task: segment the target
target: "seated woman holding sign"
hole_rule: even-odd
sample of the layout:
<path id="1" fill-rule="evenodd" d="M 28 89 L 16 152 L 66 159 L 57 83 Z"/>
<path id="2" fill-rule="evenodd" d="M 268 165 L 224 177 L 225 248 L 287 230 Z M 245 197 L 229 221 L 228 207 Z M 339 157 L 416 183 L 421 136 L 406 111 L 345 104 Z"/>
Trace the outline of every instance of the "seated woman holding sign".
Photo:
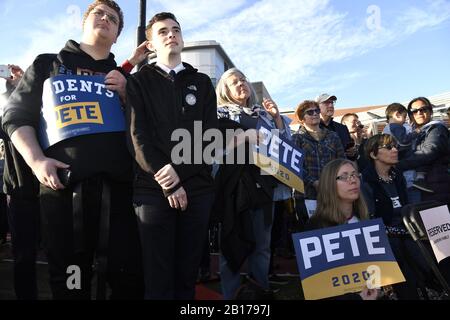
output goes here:
<path id="1" fill-rule="evenodd" d="M 364 199 L 360 193 L 360 183 L 361 175 L 358 171 L 354 162 L 344 159 L 339 159 L 329 162 L 322 171 L 318 185 L 318 190 L 317 209 L 315 213 L 308 222 L 306 226 L 308 230 L 331 227 L 349 223 L 355 223 L 369 218 L 368 210 Z M 378 290 L 365 287 L 363 291 L 358 294 L 347 294 L 337 298 L 350 299 L 376 300 L 378 296 Z"/>
<path id="2" fill-rule="evenodd" d="M 263 100 L 262 107 L 256 104 L 256 98 L 255 91 L 246 77 L 241 71 L 231 68 L 223 74 L 217 85 L 218 112 L 219 126 L 225 138 L 225 151 L 216 178 L 217 193 L 215 206 L 213 213 L 221 224 L 221 261 L 220 266 L 222 287 L 224 299 L 235 299 L 240 283 L 240 268 L 248 257 L 249 276 L 263 289 L 269 289 L 268 277 L 270 254 L 270 245 L 273 211 L 273 201 L 288 199 L 291 195 L 291 189 L 275 180 L 271 175 L 263 174 L 260 169 L 249 161 L 249 144 L 256 144 L 263 139 L 262 134 L 256 130 L 262 122 L 266 128 L 279 129 L 279 136 L 290 141 L 290 133 L 286 120 L 282 118 L 275 103 L 267 98 Z"/>
<path id="3" fill-rule="evenodd" d="M 398 298 L 403 299 L 420 299 L 416 288 L 424 283 L 425 279 L 430 273 L 430 269 L 413 240 L 407 231 L 403 224 L 401 212 L 402 207 L 408 204 L 405 179 L 401 173 L 395 166 L 398 162 L 398 144 L 393 136 L 386 134 L 379 134 L 370 138 L 367 142 L 365 148 L 366 156 L 369 161 L 369 163 L 363 172 L 364 183 L 363 188 L 364 195 L 367 202 L 371 217 L 381 217 L 386 227 L 391 247 L 399 265 L 406 279 L 406 283 L 397 284 L 393 286 Z"/>

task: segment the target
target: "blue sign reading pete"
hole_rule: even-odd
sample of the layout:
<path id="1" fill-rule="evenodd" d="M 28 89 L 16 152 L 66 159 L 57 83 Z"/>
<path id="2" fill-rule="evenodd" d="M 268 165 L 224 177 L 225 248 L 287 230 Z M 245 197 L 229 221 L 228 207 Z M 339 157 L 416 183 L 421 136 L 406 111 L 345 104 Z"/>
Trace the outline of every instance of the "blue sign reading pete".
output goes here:
<path id="1" fill-rule="evenodd" d="M 294 234 L 292 236 L 294 243 L 299 271 L 303 289 L 306 299 L 319 299 L 342 295 L 346 293 L 361 291 L 366 284 L 375 282 L 377 287 L 405 281 L 402 273 L 396 261 L 389 244 L 384 225 L 381 219 L 374 219 L 355 223 Z"/>
<path id="2" fill-rule="evenodd" d="M 61 141 L 77 136 L 110 132 L 116 132 L 125 131 L 125 120 L 118 95 L 114 92 L 106 89 L 104 82 L 104 76 L 92 76 L 60 75 L 48 79 L 44 82 L 42 102 L 43 103 L 41 116 L 39 139 L 41 146 L 44 150 L 53 145 Z"/>
<path id="3" fill-rule="evenodd" d="M 302 150 L 298 149 L 292 142 L 279 135 L 279 130 L 270 128 L 261 120 L 259 120 L 257 126 L 258 131 L 263 134 L 264 138 L 257 147 L 255 144 L 253 157 L 256 165 L 262 170 L 276 178 L 283 183 L 295 189 L 300 192 L 304 193 L 304 184 L 302 179 L 303 175 L 303 161 L 304 159 Z"/>

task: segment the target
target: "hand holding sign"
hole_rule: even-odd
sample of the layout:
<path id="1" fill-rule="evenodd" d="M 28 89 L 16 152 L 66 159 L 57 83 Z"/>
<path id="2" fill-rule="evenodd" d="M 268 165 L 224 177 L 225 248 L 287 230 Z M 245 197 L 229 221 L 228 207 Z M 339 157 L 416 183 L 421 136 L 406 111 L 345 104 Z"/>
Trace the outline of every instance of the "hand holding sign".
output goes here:
<path id="1" fill-rule="evenodd" d="M 378 289 L 370 289 L 366 287 L 364 287 L 362 291 L 360 293 L 361 298 L 364 300 L 377 300 L 378 297 L 380 292 Z"/>
<path id="2" fill-rule="evenodd" d="M 116 70 L 112 70 L 105 76 L 105 80 L 104 82 L 106 86 L 106 89 L 110 90 L 115 91 L 118 93 L 121 100 L 124 104 L 126 101 L 126 85 L 127 81 L 125 77 L 118 71 Z"/>

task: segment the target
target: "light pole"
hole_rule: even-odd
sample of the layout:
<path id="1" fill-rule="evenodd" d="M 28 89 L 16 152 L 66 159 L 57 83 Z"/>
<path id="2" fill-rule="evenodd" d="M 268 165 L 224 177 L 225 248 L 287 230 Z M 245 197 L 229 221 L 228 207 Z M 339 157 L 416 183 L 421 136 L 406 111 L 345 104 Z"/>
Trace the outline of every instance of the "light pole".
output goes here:
<path id="1" fill-rule="evenodd" d="M 146 18 L 146 0 L 140 0 L 139 22 L 139 24 L 137 30 L 137 46 L 141 44 L 142 42 L 146 40 L 145 34 Z M 138 70 L 144 65 L 147 63 L 147 59 L 143 59 L 145 60 L 138 64 L 137 69 L 138 67 Z"/>

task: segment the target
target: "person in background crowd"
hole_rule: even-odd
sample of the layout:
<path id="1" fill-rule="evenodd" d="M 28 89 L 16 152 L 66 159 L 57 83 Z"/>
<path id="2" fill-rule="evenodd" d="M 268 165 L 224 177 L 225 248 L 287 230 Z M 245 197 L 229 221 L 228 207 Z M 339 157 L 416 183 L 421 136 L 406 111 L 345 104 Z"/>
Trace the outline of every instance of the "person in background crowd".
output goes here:
<path id="1" fill-rule="evenodd" d="M 357 161 L 358 167 L 361 172 L 367 164 L 368 159 L 366 159 L 364 151 L 364 147 L 367 141 L 367 136 L 363 133 L 364 127 L 361 123 L 357 114 L 353 113 L 346 113 L 341 119 L 341 124 L 345 125 L 347 128 L 353 141 L 355 142 L 355 146 L 357 150 L 355 157 L 353 157 L 349 160 Z"/>
<path id="2" fill-rule="evenodd" d="M 399 299 L 419 299 L 417 288 L 423 286 L 430 274 L 430 269 L 427 264 L 416 245 L 404 227 L 401 213 L 402 207 L 409 203 L 406 191 L 406 184 L 404 178 L 395 166 L 399 163 L 398 156 L 398 144 L 393 136 L 386 134 L 379 134 L 370 138 L 366 145 L 366 155 L 370 162 L 363 172 L 363 179 L 364 183 L 363 188 L 364 196 L 368 205 L 370 215 L 377 218 L 381 217 L 387 229 L 390 244 L 400 268 L 405 277 L 406 282 L 393 285 L 395 291 Z"/>
<path id="3" fill-rule="evenodd" d="M 388 123 L 383 130 L 383 133 L 394 136 L 399 146 L 399 160 L 406 158 L 412 151 L 412 145 L 417 137 L 417 133 L 413 131 L 410 125 L 406 123 L 408 112 L 406 108 L 402 104 L 396 103 L 392 103 L 387 107 L 385 112 Z M 433 193 L 433 191 L 430 187 L 426 185 L 425 178 L 425 172 L 422 172 L 419 167 L 417 170 L 407 170 L 403 172 L 406 182 L 409 203 L 419 203 L 421 200 L 420 190 L 427 192 Z"/>
<path id="4" fill-rule="evenodd" d="M 361 175 L 355 166 L 354 162 L 346 159 L 337 159 L 328 163 L 323 169 L 319 180 L 317 208 L 316 212 L 307 223 L 306 230 L 311 230 L 331 227 L 346 224 L 355 223 L 364 220 L 369 219 L 369 213 L 365 202 L 360 190 L 361 184 Z M 334 298 L 341 300 L 376 300 L 379 295 L 379 289 L 369 289 L 366 287 L 359 293 L 348 294 Z"/>
<path id="5" fill-rule="evenodd" d="M 3 191 L 7 196 L 7 212 L 9 228 L 11 233 L 12 252 L 14 260 L 14 288 L 17 299 L 22 300 L 36 300 L 38 296 L 36 273 L 36 258 L 40 235 L 39 229 L 39 183 L 32 171 L 14 146 L 9 137 L 3 130 L 0 130 L 1 137 L 4 142 L 4 160 L 3 183 Z M 6 90 L 5 97 L 9 97 L 18 85 L 25 72 L 18 65 L 9 65 L 12 77 L 6 80 Z"/>
<path id="6" fill-rule="evenodd" d="M 299 104 L 295 113 L 301 124 L 300 128 L 293 136 L 293 141 L 296 146 L 304 151 L 304 175 L 303 179 L 305 184 L 305 190 L 304 199 L 317 199 L 317 192 L 321 170 L 331 161 L 340 158 L 345 158 L 344 149 L 337 133 L 320 126 L 320 110 L 318 102 L 306 100 Z M 295 196 L 299 197 L 300 195 L 297 191 Z"/>
<path id="7" fill-rule="evenodd" d="M 433 200 L 437 200 L 446 203 L 450 203 L 450 175 L 448 171 L 448 165 L 450 153 L 449 138 L 449 132 L 444 124 L 440 121 L 432 121 L 433 110 L 433 106 L 427 98 L 423 97 L 419 97 L 412 100 L 408 105 L 408 112 L 414 128 L 418 134 L 413 146 L 412 153 L 400 161 L 396 168 L 403 170 L 421 169 L 426 175 L 425 182 L 435 193 L 422 192 L 421 197 L 422 201 Z"/>
<path id="8" fill-rule="evenodd" d="M 6 195 L 3 191 L 3 182 L 4 160 L 4 141 L 0 139 L 0 187 L 1 185 L 0 194 L 0 249 L 7 241 L 8 226 L 7 215 L 7 206 Z"/>
<path id="9" fill-rule="evenodd" d="M 356 160 L 357 154 L 357 149 L 354 143 L 346 126 L 339 123 L 333 120 L 333 117 L 335 109 L 334 107 L 337 100 L 336 96 L 324 93 L 316 97 L 315 101 L 319 104 L 320 110 L 320 127 L 336 132 L 341 142 L 345 152 L 345 156 L 351 160 Z"/>
<path id="10" fill-rule="evenodd" d="M 269 291 L 269 282 L 268 275 L 269 269 L 271 232 L 273 219 L 274 201 L 288 199 L 291 195 L 291 189 L 277 181 L 274 177 L 261 174 L 261 170 L 257 166 L 250 163 L 247 156 L 243 164 L 236 163 L 232 164 L 227 163 L 220 165 L 216 178 L 217 197 L 213 212 L 217 214 L 222 225 L 221 232 L 221 259 L 220 263 L 222 292 L 225 299 L 235 299 L 240 283 L 240 269 L 245 260 L 248 260 L 249 277 L 253 280 L 264 290 Z M 277 105 L 271 100 L 265 98 L 262 103 L 262 107 L 256 104 L 256 97 L 254 89 L 247 78 L 240 70 L 233 68 L 226 71 L 220 79 L 216 88 L 218 103 L 219 128 L 225 135 L 225 129 L 241 129 L 246 131 L 234 136 L 230 141 L 226 141 L 227 153 L 242 145 L 257 144 L 260 135 L 256 130 L 258 121 L 264 122 L 269 128 L 277 129 L 280 136 L 290 140 L 290 132 L 287 120 L 280 115 Z"/>
<path id="11" fill-rule="evenodd" d="M 200 157 L 206 145 L 194 134 L 199 122 L 202 126 L 201 133 L 211 128 L 217 128 L 216 105 L 216 97 L 213 86 L 209 77 L 181 60 L 181 54 L 184 44 L 181 27 L 173 13 L 161 12 L 152 17 L 147 26 L 146 31 L 148 49 L 156 53 L 157 58 L 156 63 L 146 65 L 128 79 L 127 90 L 128 94 L 127 113 L 129 149 L 136 161 L 135 172 L 134 197 L 135 211 L 138 218 L 139 234 L 141 238 L 145 280 L 145 298 L 158 300 L 165 299 L 192 300 L 195 296 L 195 284 L 206 239 L 211 208 L 214 198 L 213 180 L 210 166 L 203 156 L 198 164 L 195 152 L 200 149 Z M 172 150 L 178 143 L 170 137 L 180 128 L 189 133 L 191 138 L 187 146 L 195 158 L 177 159 L 172 157 Z"/>
<path id="12" fill-rule="evenodd" d="M 96 252 L 98 282 L 99 288 L 97 298 L 105 298 L 106 278 L 110 286 L 112 299 L 134 299 L 142 297 L 143 285 L 141 273 L 140 248 L 136 222 L 132 205 L 132 160 L 127 150 L 125 131 L 81 135 L 69 138 L 42 150 L 38 140 L 45 80 L 58 75 L 66 79 L 73 76 L 104 75 L 105 89 L 117 92 L 122 103 L 126 101 L 125 78 L 117 68 L 111 49 L 123 29 L 123 14 L 117 3 L 111 0 L 97 0 L 89 5 L 83 16 L 83 32 L 80 44 L 70 39 L 58 55 L 54 54 L 39 55 L 27 70 L 18 86 L 11 96 L 4 113 L 2 124 L 15 146 L 40 182 L 40 202 L 46 251 L 49 265 L 50 285 L 54 299 L 90 299 L 93 257 Z M 73 273 L 71 266 L 79 266 L 80 288 L 74 289 L 67 285 Z M 70 167 L 70 180 L 61 181 L 63 170 Z M 117 104 L 110 106 L 120 110 L 120 103 L 117 99 Z"/>

